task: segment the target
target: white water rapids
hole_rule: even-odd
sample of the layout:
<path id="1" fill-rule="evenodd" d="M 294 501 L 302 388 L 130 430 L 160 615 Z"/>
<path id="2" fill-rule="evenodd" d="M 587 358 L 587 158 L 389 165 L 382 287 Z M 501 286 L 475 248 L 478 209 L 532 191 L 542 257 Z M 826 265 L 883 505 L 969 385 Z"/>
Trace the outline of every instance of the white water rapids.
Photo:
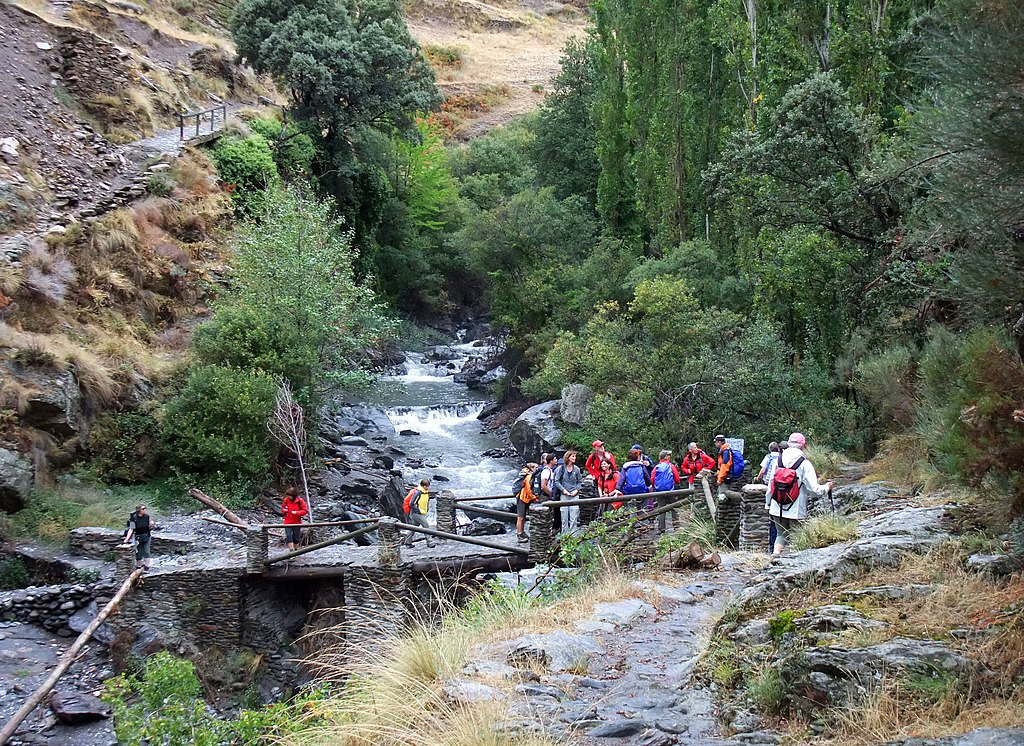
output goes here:
<path id="1" fill-rule="evenodd" d="M 414 483 L 425 477 L 433 479 L 433 489 L 450 489 L 459 497 L 510 493 L 519 466 L 511 459 L 485 457 L 481 455 L 484 451 L 501 448 L 506 444 L 484 430 L 477 416 L 488 403 L 477 393 L 452 379 L 473 356 L 489 355 L 490 349 L 464 344 L 444 348 L 455 353 L 455 359 L 437 365 L 424 359 L 423 353 L 408 353 L 403 374 L 382 377 L 375 398 L 384 407 L 397 432 L 410 431 L 418 434 L 399 435 L 391 440 L 412 462 L 423 461 L 423 467 L 407 466 L 403 469 L 406 483 Z"/>

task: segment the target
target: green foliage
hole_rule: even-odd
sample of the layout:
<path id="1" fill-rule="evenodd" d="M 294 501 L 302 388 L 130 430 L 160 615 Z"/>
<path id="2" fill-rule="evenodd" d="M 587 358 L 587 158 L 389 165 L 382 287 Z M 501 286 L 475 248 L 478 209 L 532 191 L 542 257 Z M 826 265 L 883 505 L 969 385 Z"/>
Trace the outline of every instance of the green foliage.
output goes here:
<path id="1" fill-rule="evenodd" d="M 314 700 L 312 695 L 304 696 L 289 704 L 279 704 L 253 711 L 243 709 L 232 722 L 218 719 L 203 699 L 203 688 L 191 662 L 161 651 L 146 660 L 145 666 L 140 675 L 123 675 L 106 682 L 103 700 L 112 706 L 115 731 L 119 743 L 134 746 L 157 742 L 171 746 L 222 746 L 226 744 L 270 744 L 316 722 L 303 712 Z"/>
<path id="2" fill-rule="evenodd" d="M 283 191 L 276 193 L 259 224 L 246 224 L 238 235 L 231 288 L 211 320 L 197 328 L 194 341 L 199 364 L 191 371 L 179 394 L 165 406 L 161 436 L 162 451 L 180 483 L 200 477 L 205 490 L 235 505 L 244 504 L 252 488 L 265 482 L 272 457 L 277 451 L 266 428 L 280 378 L 287 379 L 307 414 L 308 437 L 315 438 L 318 406 L 327 391 L 363 384 L 369 378 L 363 368 L 366 350 L 388 337 L 392 326 L 382 313 L 372 292 L 354 280 L 351 234 L 343 232 L 327 204 Z"/>
<path id="3" fill-rule="evenodd" d="M 902 683 L 908 692 L 932 703 L 938 703 L 945 699 L 950 693 L 957 691 L 960 687 L 960 683 L 955 675 L 947 671 L 935 670 L 929 674 L 918 672 L 909 673 Z"/>
<path id="4" fill-rule="evenodd" d="M 294 122 L 290 121 L 285 124 L 275 120 L 255 117 L 246 121 L 252 132 L 263 137 L 271 147 L 276 165 L 281 176 L 289 181 L 307 178 L 312 175 L 314 161 L 318 154 L 316 145 L 312 137 Z"/>
<path id="5" fill-rule="evenodd" d="M 707 515 L 691 511 L 679 525 L 675 525 L 672 533 L 665 534 L 659 537 L 656 546 L 655 558 L 682 551 L 692 543 L 696 543 L 704 550 L 708 552 L 712 551 L 717 543 L 717 538 L 715 522 Z"/>
<path id="6" fill-rule="evenodd" d="M 789 689 L 778 668 L 773 666 L 766 666 L 752 674 L 748 673 L 745 678 L 745 684 L 746 694 L 760 711 L 768 713 L 779 713 L 789 693 Z"/>
<path id="7" fill-rule="evenodd" d="M 197 327 L 193 336 L 194 349 L 200 363 L 244 370 L 262 371 L 272 378 L 287 378 L 306 400 L 323 372 L 319 351 L 304 338 L 299 326 L 286 317 L 274 312 L 273 303 L 269 303 L 270 308 L 239 304 L 226 306 L 218 310 L 211 320 Z"/>
<path id="8" fill-rule="evenodd" d="M 411 126 L 411 113 L 428 110 L 438 102 L 433 73 L 405 26 L 398 3 L 391 0 L 301 0 L 244 0 L 236 6 L 231 28 L 239 56 L 246 58 L 258 73 L 268 73 L 278 78 L 289 91 L 301 118 L 312 120 L 330 131 L 327 138 L 341 137 L 360 124 Z"/>
<path id="9" fill-rule="evenodd" d="M 152 477 L 155 471 L 155 448 L 159 427 L 153 416 L 142 412 L 103 413 L 90 427 L 87 445 L 90 456 L 89 467 L 99 479 L 110 482 L 133 484 L 143 482 Z"/>
<path id="10" fill-rule="evenodd" d="M 200 365 L 191 370 L 179 395 L 169 402 L 165 409 L 161 433 L 161 447 L 165 460 L 182 479 L 189 477 L 202 478 L 204 489 L 216 497 L 231 496 L 230 502 L 237 506 L 237 496 L 266 481 L 273 446 L 266 424 L 272 409 L 277 387 L 273 378 L 260 370 L 244 370 L 213 365 Z"/>
<path id="11" fill-rule="evenodd" d="M 582 197 L 590 210 L 596 209 L 598 180 L 600 169 L 596 149 L 595 130 L 592 112 L 594 106 L 596 77 L 594 39 L 583 40 L 574 37 L 565 46 L 561 61 L 561 69 L 552 82 L 553 90 L 547 98 L 534 127 L 537 136 L 528 147 L 539 181 L 552 187 L 557 198 Z"/>
<path id="12" fill-rule="evenodd" d="M 137 488 L 96 486 L 74 479 L 70 479 L 65 483 L 60 483 L 51 489 L 33 493 L 25 508 L 11 516 L 11 525 L 14 534 L 21 537 L 31 537 L 53 546 L 66 546 L 69 530 L 81 526 L 102 526 L 112 528 L 123 528 L 127 517 L 137 503 L 148 498 L 148 493 Z"/>
<path id="13" fill-rule="evenodd" d="M 641 281 L 629 306 L 623 309 L 614 304 L 602 305 L 578 338 L 565 335 L 552 346 L 532 391 L 574 381 L 585 383 L 596 392 L 589 415 L 589 427 L 612 443 L 651 442 L 679 452 L 691 440 L 706 442 L 723 427 L 750 443 L 767 443 L 798 426 L 818 438 L 847 447 L 848 418 L 853 418 L 852 407 L 834 397 L 831 380 L 809 359 L 796 369 L 788 362 L 792 355 L 770 324 L 749 323 L 732 312 L 702 309 L 683 279 L 662 278 Z"/>
<path id="14" fill-rule="evenodd" d="M 959 337 L 937 328 L 923 350 L 919 366 L 920 400 L 917 410 L 916 429 L 923 437 L 935 462 L 942 470 L 956 475 L 968 484 L 979 487 L 987 478 L 1006 486 L 1011 494 L 1010 504 L 999 504 L 1002 499 L 998 490 L 989 492 L 995 508 L 1010 515 L 1019 515 L 1024 509 L 1024 437 L 1019 422 L 1024 406 L 1024 366 L 1016 351 L 1003 336 L 991 330 L 981 329 Z"/>
<path id="15" fill-rule="evenodd" d="M 29 579 L 27 567 L 22 559 L 16 556 L 7 556 L 0 559 L 0 590 L 12 590 L 27 587 Z"/>
<path id="16" fill-rule="evenodd" d="M 234 137 L 222 138 L 210 153 L 221 180 L 228 186 L 236 213 L 240 216 L 248 218 L 260 217 L 272 201 L 271 197 L 279 183 L 279 176 L 273 153 L 266 139 L 258 134 L 243 138 Z"/>
<path id="17" fill-rule="evenodd" d="M 796 629 L 794 620 L 799 616 L 801 612 L 796 610 L 782 610 L 769 620 L 769 631 L 771 636 L 774 641 L 778 642 L 784 635 L 793 633 Z"/>
<path id="18" fill-rule="evenodd" d="M 170 197 L 173 191 L 174 185 L 170 175 L 164 172 L 157 172 L 148 176 L 146 180 L 146 190 L 147 194 L 158 197 Z"/>
<path id="19" fill-rule="evenodd" d="M 858 537 L 857 522 L 851 518 L 836 516 L 818 516 L 802 522 L 793 540 L 794 549 L 801 550 L 829 546 L 836 543 L 853 541 Z"/>
<path id="20" fill-rule="evenodd" d="M 268 352 L 263 342 L 252 343 L 253 364 L 272 356 L 271 364 L 299 362 L 297 369 L 285 372 L 294 390 L 311 400 L 328 387 L 360 385 L 368 380 L 362 366 L 365 351 L 391 336 L 392 324 L 384 315 L 371 290 L 355 281 L 350 232 L 345 232 L 327 203 L 308 199 L 291 192 L 277 193 L 261 224 L 243 227 L 238 237 L 232 289 L 223 306 L 278 319 L 281 326 L 271 334 L 273 347 L 287 340 L 301 341 L 302 349 L 289 352 L 279 349 Z M 224 330 L 236 337 L 237 323 L 225 324 Z M 236 349 L 244 356 L 249 342 L 243 339 Z"/>
<path id="21" fill-rule="evenodd" d="M 432 119 L 419 119 L 416 123 L 417 140 L 413 141 L 397 137 L 393 141 L 396 154 L 396 172 L 394 182 L 397 198 L 404 202 L 414 226 L 437 231 L 445 226 L 445 214 L 452 208 L 457 192 L 444 148 L 440 128 Z"/>
<path id="22" fill-rule="evenodd" d="M 501 623 L 510 618 L 521 618 L 532 609 L 538 607 L 542 602 L 541 597 L 534 595 L 527 595 L 523 585 L 506 586 L 495 579 L 487 582 L 479 592 L 473 595 L 459 611 L 458 623 L 484 629 L 493 629 L 497 623 Z"/>

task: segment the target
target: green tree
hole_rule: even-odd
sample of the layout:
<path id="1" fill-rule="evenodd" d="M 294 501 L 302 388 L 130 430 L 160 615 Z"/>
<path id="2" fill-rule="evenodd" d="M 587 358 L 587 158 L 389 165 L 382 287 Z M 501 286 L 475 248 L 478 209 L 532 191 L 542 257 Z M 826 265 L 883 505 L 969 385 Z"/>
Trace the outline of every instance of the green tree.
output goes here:
<path id="1" fill-rule="evenodd" d="M 556 197 L 563 199 L 573 196 L 583 197 L 592 210 L 597 208 L 597 186 L 600 170 L 592 111 L 595 104 L 595 89 L 597 74 L 595 68 L 596 49 L 593 37 L 583 40 L 572 38 L 563 49 L 559 72 L 552 82 L 553 90 L 547 97 L 534 126 L 536 137 L 529 147 L 538 179 L 544 184 L 554 187 Z"/>
<path id="2" fill-rule="evenodd" d="M 414 112 L 430 110 L 439 100 L 432 70 L 403 22 L 400 5 L 393 0 L 243 0 L 237 6 L 231 23 L 239 57 L 246 59 L 258 73 L 268 73 L 280 79 L 288 91 L 297 115 L 318 122 L 326 131 L 326 141 L 335 144 L 362 124 L 383 128 L 412 129 Z"/>

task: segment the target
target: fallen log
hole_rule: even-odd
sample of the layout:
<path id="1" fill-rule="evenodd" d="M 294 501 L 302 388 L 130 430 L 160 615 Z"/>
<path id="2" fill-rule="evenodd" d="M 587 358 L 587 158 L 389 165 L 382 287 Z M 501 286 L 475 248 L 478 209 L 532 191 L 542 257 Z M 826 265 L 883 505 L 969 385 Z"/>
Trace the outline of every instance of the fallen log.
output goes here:
<path id="1" fill-rule="evenodd" d="M 74 662 L 83 648 L 106 618 L 112 614 L 143 573 L 142 569 L 137 569 L 126 579 L 116 594 L 99 613 L 61 658 L 56 668 L 46 680 L 28 699 L 9 721 L 0 730 L 0 746 L 7 743 L 19 726 L 53 688 L 61 677 Z"/>
<path id="2" fill-rule="evenodd" d="M 235 514 L 218 501 L 210 497 L 200 490 L 196 488 L 192 488 L 187 492 L 190 496 L 207 506 L 223 518 L 236 525 L 243 528 L 249 528 L 247 524 Z"/>

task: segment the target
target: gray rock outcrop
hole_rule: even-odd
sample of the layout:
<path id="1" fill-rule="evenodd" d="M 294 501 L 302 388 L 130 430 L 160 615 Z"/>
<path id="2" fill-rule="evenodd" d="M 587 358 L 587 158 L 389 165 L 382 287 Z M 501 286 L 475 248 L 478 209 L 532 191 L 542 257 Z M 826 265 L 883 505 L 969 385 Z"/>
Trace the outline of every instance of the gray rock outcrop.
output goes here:
<path id="1" fill-rule="evenodd" d="M 33 478 L 33 468 L 31 463 L 20 454 L 15 451 L 0 448 L 0 510 L 10 513 L 16 512 L 24 508 L 32 486 Z"/>
<path id="2" fill-rule="evenodd" d="M 589 387 L 583 384 L 568 384 L 562 388 L 559 412 L 560 419 L 565 423 L 580 426 L 584 424 L 589 414 L 590 406 L 594 393 Z"/>
<path id="3" fill-rule="evenodd" d="M 562 432 L 555 419 L 560 407 L 560 400 L 553 400 L 533 406 L 522 413 L 512 426 L 508 438 L 522 460 L 538 462 L 543 452 L 551 452 L 561 444 Z"/>
<path id="4" fill-rule="evenodd" d="M 965 734 L 935 738 L 912 738 L 889 742 L 886 746 L 1019 746 L 1024 743 L 1024 728 L 981 728 Z"/>
<path id="5" fill-rule="evenodd" d="M 950 649 L 945 643 L 939 641 L 897 638 L 880 644 L 862 648 L 849 648 L 837 646 L 810 647 L 788 659 L 784 664 L 783 678 L 792 683 L 793 704 L 805 714 L 822 707 L 841 705 L 868 692 L 882 683 L 883 678 L 895 675 L 915 674 L 929 676 L 937 674 L 959 676 L 975 668 L 976 664 Z"/>

